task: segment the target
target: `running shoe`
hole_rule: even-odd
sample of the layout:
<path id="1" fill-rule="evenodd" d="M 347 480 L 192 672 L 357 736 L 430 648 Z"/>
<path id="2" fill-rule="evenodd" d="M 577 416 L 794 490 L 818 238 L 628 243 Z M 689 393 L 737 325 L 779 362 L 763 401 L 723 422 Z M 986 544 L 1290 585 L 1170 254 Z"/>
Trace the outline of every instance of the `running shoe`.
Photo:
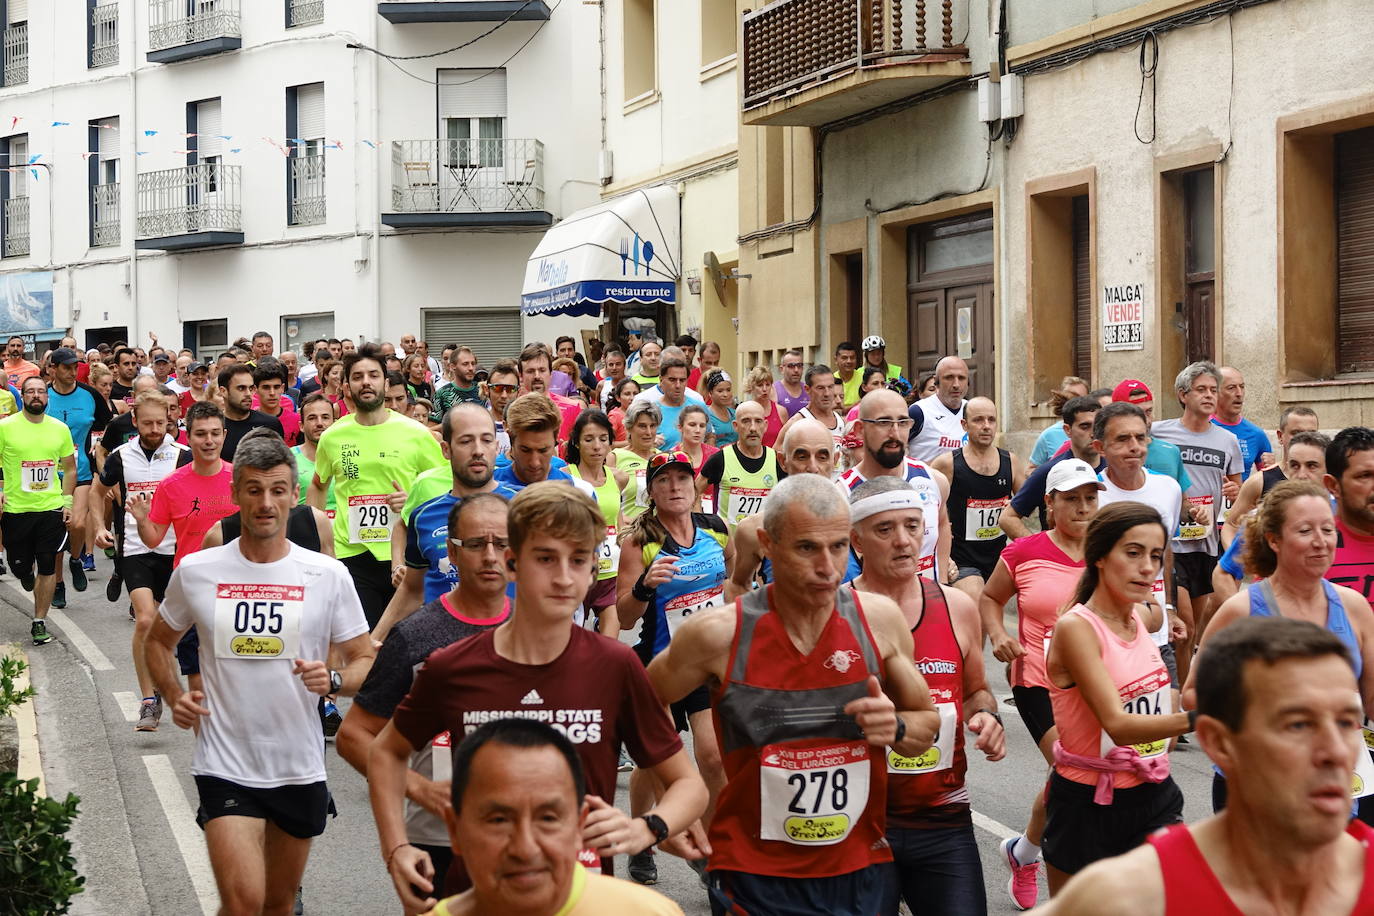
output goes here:
<path id="1" fill-rule="evenodd" d="M 302 892 L 302 888 L 298 886 L 294 899 L 293 910 L 294 916 L 303 916 L 304 910 Z"/>
<path id="2" fill-rule="evenodd" d="M 67 599 L 65 586 L 65 582 L 58 582 L 55 586 L 51 604 L 52 608 L 63 609 L 67 608 Z"/>
<path id="3" fill-rule="evenodd" d="M 634 854 L 629 857 L 629 874 L 632 880 L 641 885 L 650 886 L 657 884 L 658 875 L 653 852 L 648 849 L 639 853 Z"/>
<path id="4" fill-rule="evenodd" d="M 44 620 L 35 619 L 31 625 L 31 635 L 32 641 L 35 646 L 42 645 L 52 641 L 53 637 L 46 629 L 46 625 Z"/>
<path id="5" fill-rule="evenodd" d="M 107 582 L 106 595 L 108 601 L 114 602 L 119 600 L 122 583 L 122 577 L 115 571 Z"/>
<path id="6" fill-rule="evenodd" d="M 31 570 L 28 575 L 19 577 L 21 585 L 26 592 L 32 592 L 35 586 L 35 577 Z"/>
<path id="7" fill-rule="evenodd" d="M 633 760 L 628 755 L 623 745 L 619 752 L 619 758 L 617 770 L 620 773 L 627 773 L 633 771 L 635 767 Z"/>
<path id="8" fill-rule="evenodd" d="M 88 581 L 82 561 L 79 556 L 71 556 L 68 561 L 72 584 L 75 590 L 79 592 L 84 592 L 88 586 Z"/>
<path id="9" fill-rule="evenodd" d="M 3 556 L 0 556 L 0 575 L 4 575 L 7 571 Z"/>
<path id="10" fill-rule="evenodd" d="M 140 712 L 135 731 L 144 732 L 157 731 L 163 709 L 163 705 L 160 696 L 156 696 L 143 700 L 140 705 Z"/>
<path id="11" fill-rule="evenodd" d="M 1032 909 L 1036 905 L 1038 894 L 1038 875 L 1040 864 L 1038 860 L 1028 865 L 1021 865 L 1014 855 L 1012 851 L 1019 837 L 1011 837 L 998 845 L 1003 857 L 1011 872 L 1007 887 L 1008 893 L 1015 907 L 1023 911 Z"/>
<path id="12" fill-rule="evenodd" d="M 342 718 L 334 701 L 322 697 L 320 712 L 324 737 L 327 741 L 334 739 L 342 722 Z"/>
<path id="13" fill-rule="evenodd" d="M 81 556 L 82 567 L 86 571 L 94 571 L 96 568 L 94 555 L 90 553 L 86 553 Z"/>

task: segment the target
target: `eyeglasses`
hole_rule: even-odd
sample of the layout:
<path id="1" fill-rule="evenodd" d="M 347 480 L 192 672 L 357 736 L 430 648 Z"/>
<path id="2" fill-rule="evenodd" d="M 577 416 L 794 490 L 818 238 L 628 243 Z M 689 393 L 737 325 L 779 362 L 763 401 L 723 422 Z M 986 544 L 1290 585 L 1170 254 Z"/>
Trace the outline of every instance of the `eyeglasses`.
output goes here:
<path id="1" fill-rule="evenodd" d="M 791 363 L 787 363 L 781 364 L 781 368 L 788 369 L 796 369 L 801 368 L 803 364 L 800 362 L 793 362 Z"/>
<path id="2" fill-rule="evenodd" d="M 879 430 L 885 432 L 890 431 L 895 428 L 900 431 L 908 430 L 913 426 L 914 422 L 910 417 L 897 419 L 891 418 L 880 418 L 868 419 L 860 418 L 863 423 L 872 425 Z"/>
<path id="3" fill-rule="evenodd" d="M 448 542 L 464 550 L 475 553 L 485 550 L 488 545 L 494 546 L 499 551 L 504 551 L 509 545 L 508 539 L 494 536 L 478 537 L 462 539 L 448 538 Z"/>

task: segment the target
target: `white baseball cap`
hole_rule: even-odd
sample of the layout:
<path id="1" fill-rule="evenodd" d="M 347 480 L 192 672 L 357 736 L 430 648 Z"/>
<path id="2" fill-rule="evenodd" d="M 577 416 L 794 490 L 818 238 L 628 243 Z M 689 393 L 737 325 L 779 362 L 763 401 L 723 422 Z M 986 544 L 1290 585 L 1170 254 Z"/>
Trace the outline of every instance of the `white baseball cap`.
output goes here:
<path id="1" fill-rule="evenodd" d="M 1094 470 L 1083 460 L 1071 458 L 1058 463 L 1049 471 L 1046 481 L 1046 493 L 1068 491 L 1087 484 L 1095 484 L 1098 489 L 1105 489 Z"/>

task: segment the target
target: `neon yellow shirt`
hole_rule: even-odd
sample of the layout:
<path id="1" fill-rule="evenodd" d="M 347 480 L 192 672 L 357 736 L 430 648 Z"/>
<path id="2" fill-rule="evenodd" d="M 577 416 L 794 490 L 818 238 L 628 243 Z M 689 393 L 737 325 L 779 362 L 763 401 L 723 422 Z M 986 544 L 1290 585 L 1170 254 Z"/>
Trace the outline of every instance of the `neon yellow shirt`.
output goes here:
<path id="1" fill-rule="evenodd" d="M 21 412 L 0 420 L 0 459 L 6 484 L 4 511 L 12 513 L 28 513 L 63 509 L 63 487 L 59 475 L 63 459 L 75 454 L 69 428 L 56 418 L 44 415 L 39 423 L 32 422 Z"/>
<path id="2" fill-rule="evenodd" d="M 553 916 L 682 916 L 683 912 L 679 906 L 657 892 L 629 881 L 598 874 L 588 874 L 582 865 L 575 864 L 570 895 Z M 463 911 L 462 898 L 473 893 L 469 891 L 465 894 L 441 900 L 427 916 L 455 916 Z"/>
<path id="3" fill-rule="evenodd" d="M 302 446 L 294 446 L 292 452 L 296 458 L 298 473 L 298 481 L 300 490 L 299 505 L 305 505 L 309 485 L 315 473 L 315 463 L 308 458 L 302 451 Z M 333 513 L 336 509 L 336 500 L 333 485 L 326 488 L 326 511 Z"/>

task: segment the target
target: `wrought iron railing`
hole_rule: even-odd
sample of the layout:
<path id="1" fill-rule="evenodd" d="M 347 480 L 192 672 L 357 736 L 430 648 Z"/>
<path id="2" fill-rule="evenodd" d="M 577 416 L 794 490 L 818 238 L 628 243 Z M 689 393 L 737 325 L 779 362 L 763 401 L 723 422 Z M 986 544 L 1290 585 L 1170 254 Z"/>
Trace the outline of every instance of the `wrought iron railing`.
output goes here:
<path id="1" fill-rule="evenodd" d="M 149 0 L 149 50 L 158 51 L 221 37 L 241 37 L 239 0 Z"/>
<path id="2" fill-rule="evenodd" d="M 92 19 L 92 43 L 90 55 L 90 67 L 103 67 L 117 64 L 119 57 L 119 7 L 117 2 L 109 2 L 94 6 L 91 13 Z"/>
<path id="3" fill-rule="evenodd" d="M 141 239 L 157 238 L 211 231 L 242 232 L 241 167 L 214 162 L 203 162 L 195 165 L 140 174 L 137 178 L 137 237 Z"/>
<path id="4" fill-rule="evenodd" d="M 456 212 L 531 211 L 544 209 L 543 143 L 532 139 L 442 139 L 392 141 L 392 205 L 395 212 Z"/>
<path id="5" fill-rule="evenodd" d="M 962 51 L 954 42 L 954 0 L 779 0 L 743 16 L 744 106 L 747 110 L 784 94 L 861 67 L 918 59 L 929 55 Z"/>
<path id="6" fill-rule="evenodd" d="M 324 18 L 324 0 L 288 0 L 289 27 L 305 26 L 322 22 Z"/>
<path id="7" fill-rule="evenodd" d="M 29 65 L 29 44 L 27 23 L 20 23 L 6 28 L 3 33 L 3 77 L 5 87 L 28 83 Z"/>
<path id="8" fill-rule="evenodd" d="M 116 246 L 120 244 L 120 185 L 116 183 L 93 185 L 91 205 L 92 243 L 94 247 Z"/>
<path id="9" fill-rule="evenodd" d="M 27 256 L 30 252 L 30 199 L 26 197 L 15 197 L 4 200 L 3 215 L 3 257 Z"/>
<path id="10" fill-rule="evenodd" d="M 293 156 L 288 160 L 290 181 L 290 221 L 292 225 L 309 225 L 325 223 L 326 216 L 325 155 L 320 155 Z"/>

